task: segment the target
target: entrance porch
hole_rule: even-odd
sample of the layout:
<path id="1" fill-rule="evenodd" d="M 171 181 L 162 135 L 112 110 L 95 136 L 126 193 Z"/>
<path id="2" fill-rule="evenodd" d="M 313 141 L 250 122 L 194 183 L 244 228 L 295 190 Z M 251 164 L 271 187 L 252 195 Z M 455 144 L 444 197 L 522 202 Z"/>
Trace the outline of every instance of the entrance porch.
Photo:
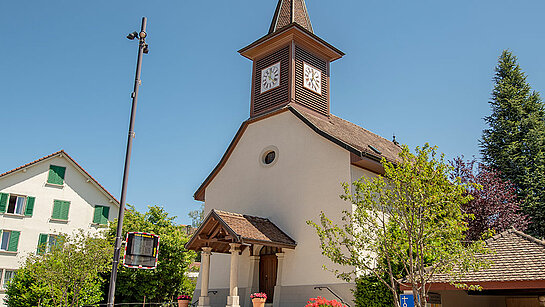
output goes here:
<path id="1" fill-rule="evenodd" d="M 211 269 L 211 254 L 230 254 L 229 269 L 229 292 L 225 304 L 228 307 L 250 306 L 249 294 L 257 292 L 263 292 L 267 294 L 267 303 L 278 307 L 282 280 L 282 274 L 285 250 L 294 250 L 297 243 L 268 219 L 259 217 L 239 214 L 216 210 L 212 210 L 205 219 L 203 223 L 188 242 L 185 248 L 201 252 L 200 291 L 198 306 L 210 307 L 209 285 Z M 247 290 L 243 298 L 245 304 L 241 304 L 239 274 L 248 274 Z M 247 272 L 238 272 L 243 267 Z M 246 262 L 241 264 L 241 259 Z M 244 252 L 245 257 L 241 257 Z"/>

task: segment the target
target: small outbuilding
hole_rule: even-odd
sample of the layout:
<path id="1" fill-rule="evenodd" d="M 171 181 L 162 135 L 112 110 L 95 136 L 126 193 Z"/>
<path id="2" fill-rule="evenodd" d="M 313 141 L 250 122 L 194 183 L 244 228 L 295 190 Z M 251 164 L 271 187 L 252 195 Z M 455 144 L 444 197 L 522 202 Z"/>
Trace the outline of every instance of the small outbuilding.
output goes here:
<path id="1" fill-rule="evenodd" d="M 482 291 L 466 291 L 458 289 L 449 283 L 449 277 L 445 275 L 437 275 L 430 286 L 430 292 L 441 294 L 442 307 L 536 307 L 545 306 L 545 242 L 514 229 L 510 229 L 495 236 L 485 241 L 490 253 L 476 256 L 490 261 L 490 266 L 474 272 L 467 273 L 457 282 L 469 285 L 478 285 L 482 287 Z"/>

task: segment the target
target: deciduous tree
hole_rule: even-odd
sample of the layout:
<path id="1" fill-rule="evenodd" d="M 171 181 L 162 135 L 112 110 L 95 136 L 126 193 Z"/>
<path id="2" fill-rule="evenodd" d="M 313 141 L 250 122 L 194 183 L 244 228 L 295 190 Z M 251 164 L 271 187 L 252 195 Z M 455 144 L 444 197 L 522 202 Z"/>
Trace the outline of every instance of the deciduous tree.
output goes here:
<path id="1" fill-rule="evenodd" d="M 147 213 L 140 213 L 134 207 L 129 205 L 124 217 L 123 238 L 127 232 L 146 232 L 160 235 L 160 243 L 157 268 L 152 270 L 133 269 L 124 267 L 120 264 L 118 273 L 116 289 L 116 303 L 124 303 L 143 302 L 145 297 L 147 302 L 153 302 L 157 303 L 171 300 L 183 293 L 193 295 L 195 284 L 186 274 L 190 264 L 195 260 L 195 252 L 187 250 L 183 246 L 188 241 L 187 227 L 174 222 L 175 216 L 170 216 L 163 208 L 156 206 L 149 206 Z M 109 231 L 109 240 L 113 244 L 116 231 L 116 223 L 111 223 Z"/>
<path id="2" fill-rule="evenodd" d="M 7 303 L 9 307 L 38 306 L 78 306 L 97 303 L 103 298 L 100 288 L 104 280 L 101 275 L 109 270 L 111 263 L 110 255 L 113 251 L 110 245 L 103 236 L 91 235 L 85 232 L 81 231 L 69 236 L 59 235 L 56 245 L 50 247 L 48 252 L 37 254 L 30 254 L 23 265 L 17 272 L 6 292 L 8 296 Z"/>
<path id="3" fill-rule="evenodd" d="M 463 206 L 463 210 L 471 216 L 468 221 L 467 239 L 472 240 L 476 240 L 482 237 L 482 235 L 491 231 L 495 233 L 499 233 L 512 227 L 522 231 L 525 231 L 528 223 L 527 216 L 520 211 L 519 203 L 514 186 L 508 181 L 501 179 L 499 173 L 490 167 L 477 162 L 476 160 L 468 161 L 464 161 L 463 158 L 457 157 L 451 163 L 454 168 L 453 177 L 459 177 L 463 183 L 475 183 L 479 186 L 468 185 L 468 193 L 474 198 Z"/>
<path id="4" fill-rule="evenodd" d="M 371 179 L 364 177 L 350 185 L 344 184 L 345 194 L 340 197 L 352 203 L 352 210 L 343 210 L 342 221 L 335 223 L 322 214 L 318 223 L 310 221 L 308 223 L 314 226 L 320 239 L 323 253 L 334 263 L 347 266 L 347 270 L 332 269 L 336 276 L 348 281 L 361 274 L 372 274 L 390 290 L 394 299 L 395 306 L 400 306 L 397 289 L 402 284 L 413 290 L 416 306 L 425 306 L 428 282 L 438 273 L 460 273 L 481 265 L 473 255 L 484 251 L 482 242 L 464 243 L 467 227 L 466 216 L 461 207 L 472 199 L 466 192 L 468 185 L 457 181 L 453 183 L 448 179 L 453 167 L 444 162 L 444 157 L 436 155 L 436 148 L 426 145 L 413 154 L 404 146 L 397 163 L 382 161 L 386 174 Z M 395 265 L 400 265 L 406 273 L 406 281 L 397 279 Z"/>

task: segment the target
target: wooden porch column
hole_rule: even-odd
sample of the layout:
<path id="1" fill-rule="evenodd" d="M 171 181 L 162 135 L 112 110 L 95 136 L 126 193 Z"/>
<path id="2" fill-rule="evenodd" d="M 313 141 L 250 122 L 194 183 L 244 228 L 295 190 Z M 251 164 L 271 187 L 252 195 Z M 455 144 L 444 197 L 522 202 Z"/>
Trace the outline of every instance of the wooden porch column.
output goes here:
<path id="1" fill-rule="evenodd" d="M 210 299 L 208 295 L 209 287 L 209 282 L 210 260 L 211 253 L 212 247 L 202 247 L 201 258 L 201 294 L 199 298 L 198 306 L 206 307 L 210 307 Z"/>
<path id="2" fill-rule="evenodd" d="M 227 303 L 226 307 L 240 307 L 238 292 L 238 266 L 239 258 L 240 244 L 234 243 L 230 243 L 231 248 L 230 249 L 231 254 L 230 277 L 230 294 L 227 299 Z"/>
<path id="3" fill-rule="evenodd" d="M 278 307 L 280 306 L 280 302 L 282 286 L 283 266 L 283 264 L 285 253 L 281 252 L 282 253 L 276 253 L 277 259 L 277 277 L 276 284 L 274 288 L 273 307 Z"/>

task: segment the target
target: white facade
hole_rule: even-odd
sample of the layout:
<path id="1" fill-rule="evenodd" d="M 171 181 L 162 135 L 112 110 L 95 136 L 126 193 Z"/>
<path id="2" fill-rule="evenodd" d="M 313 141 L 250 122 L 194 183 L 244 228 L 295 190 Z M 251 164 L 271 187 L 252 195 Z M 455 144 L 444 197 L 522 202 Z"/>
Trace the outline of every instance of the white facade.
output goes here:
<path id="1" fill-rule="evenodd" d="M 108 221 L 112 221 L 117 217 L 118 209 L 118 202 L 67 155 L 62 151 L 38 162 L 32 163 L 27 166 L 0 176 L 0 193 L 21 196 L 34 198 L 34 207 L 31 215 L 25 215 L 25 208 L 18 214 L 9 213 L 12 208 L 6 208 L 4 212 L 0 212 L 0 229 L 3 233 L 10 231 L 19 233 L 19 239 L 15 248 L 11 245 L 10 251 L 0 250 L 0 269 L 2 273 L 2 290 L 0 290 L 0 307 L 3 303 L 4 294 L 3 285 L 5 276 L 9 276 L 11 271 L 15 271 L 24 260 L 27 255 L 37 252 L 40 235 L 70 234 L 79 229 L 95 232 L 105 229 L 106 225 L 94 222 L 95 206 L 109 207 Z M 62 167 L 66 168 L 62 185 L 48 184 L 48 178 L 51 165 Z M 67 220 L 54 218 L 58 213 L 53 213 L 54 201 L 69 202 Z"/>
<path id="2" fill-rule="evenodd" d="M 339 223 L 342 210 L 351 210 L 351 204 L 340 199 L 340 195 L 344 193 L 341 183 L 345 182 L 349 183 L 363 176 L 375 176 L 375 174 L 351 164 L 350 152 L 319 135 L 299 119 L 291 112 L 284 112 L 249 124 L 225 164 L 206 188 L 205 212 L 216 209 L 268 218 L 298 243 L 294 250 L 283 248 L 283 260 L 278 262 L 278 277 L 274 294 L 276 305 L 283 306 L 302 306 L 310 297 L 323 296 L 333 298 L 329 292 L 313 289 L 317 286 L 328 286 L 347 301 L 352 301 L 351 285 L 347 284 L 322 268 L 324 264 L 330 269 L 335 267 L 327 257 L 323 256 L 318 237 L 314 229 L 305 222 L 309 220 L 318 221 L 320 212 L 324 212 L 331 219 Z M 210 264 L 210 277 L 209 290 L 218 292 L 210 297 L 210 306 L 225 306 L 225 299 L 229 290 L 230 272 L 230 254 L 212 253 Z M 256 269 L 247 248 L 242 254 L 238 262 L 238 286 L 241 306 L 251 306 L 249 295 L 258 288 L 253 277 Z M 275 161 L 269 165 L 262 164 L 263 153 L 273 147 L 277 155 Z M 200 278 L 196 287 L 200 288 Z"/>

